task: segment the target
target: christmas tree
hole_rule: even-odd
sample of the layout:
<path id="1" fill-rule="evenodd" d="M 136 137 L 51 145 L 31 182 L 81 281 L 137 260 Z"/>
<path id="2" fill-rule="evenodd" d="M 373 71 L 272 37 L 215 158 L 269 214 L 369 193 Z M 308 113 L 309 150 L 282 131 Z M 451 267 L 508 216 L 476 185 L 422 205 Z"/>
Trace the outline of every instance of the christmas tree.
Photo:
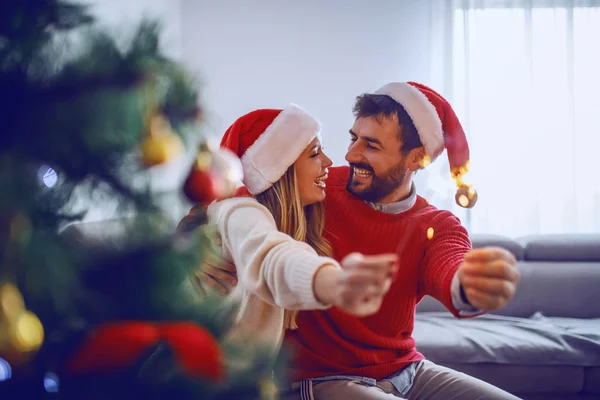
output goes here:
<path id="1" fill-rule="evenodd" d="M 126 45 L 98 27 L 84 5 L 55 0 L 0 0 L 0 185 L 0 398 L 116 399 L 121 398 L 261 398 L 270 394 L 272 361 L 258 350 L 238 348 L 224 340 L 234 309 L 221 307 L 218 299 L 206 297 L 192 273 L 206 257 L 217 255 L 207 226 L 177 236 L 163 209 L 142 177 L 149 168 L 176 158 L 199 137 L 198 124 L 202 118 L 196 87 L 184 69 L 159 51 L 159 27 L 152 21 L 142 21 Z M 69 206 L 74 201 L 93 200 L 98 193 L 115 201 L 132 216 L 118 226 L 121 231 L 110 246 L 81 244 L 60 230 L 85 215 Z M 192 203 L 206 202 L 231 192 L 239 167 L 233 157 L 202 144 L 182 191 Z"/>

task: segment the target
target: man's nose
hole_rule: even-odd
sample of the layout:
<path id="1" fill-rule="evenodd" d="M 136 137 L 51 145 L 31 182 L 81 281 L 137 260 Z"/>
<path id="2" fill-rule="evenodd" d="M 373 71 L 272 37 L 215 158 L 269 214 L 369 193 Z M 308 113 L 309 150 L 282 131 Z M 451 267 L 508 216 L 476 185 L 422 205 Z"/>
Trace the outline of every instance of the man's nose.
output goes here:
<path id="1" fill-rule="evenodd" d="M 351 143 L 349 147 L 345 158 L 348 163 L 356 163 L 361 161 L 362 159 L 362 152 L 360 144 L 357 142 L 353 142 L 355 143 Z"/>

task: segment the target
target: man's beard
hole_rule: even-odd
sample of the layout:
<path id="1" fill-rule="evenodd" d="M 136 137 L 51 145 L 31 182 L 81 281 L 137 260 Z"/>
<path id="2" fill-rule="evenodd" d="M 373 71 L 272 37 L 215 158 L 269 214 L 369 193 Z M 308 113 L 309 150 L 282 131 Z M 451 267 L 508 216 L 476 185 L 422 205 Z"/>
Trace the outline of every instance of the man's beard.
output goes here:
<path id="1" fill-rule="evenodd" d="M 377 176 L 374 172 L 370 165 L 362 163 L 350 163 L 351 171 L 347 185 L 347 190 L 355 196 L 362 200 L 377 203 L 390 194 L 404 183 L 407 172 L 405 166 L 404 159 L 390 169 L 386 175 L 382 176 Z M 354 167 L 367 170 L 371 172 L 371 181 L 367 188 L 361 189 L 357 189 L 353 184 Z"/>

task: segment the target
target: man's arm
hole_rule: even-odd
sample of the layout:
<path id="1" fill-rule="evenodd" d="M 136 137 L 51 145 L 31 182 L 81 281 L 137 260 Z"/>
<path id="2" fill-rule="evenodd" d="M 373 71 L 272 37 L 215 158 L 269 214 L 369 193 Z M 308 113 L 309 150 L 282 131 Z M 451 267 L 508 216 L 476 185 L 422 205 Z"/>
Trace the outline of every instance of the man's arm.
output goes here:
<path id="1" fill-rule="evenodd" d="M 182 218 L 178 225 L 176 230 L 178 234 L 187 234 L 192 232 L 199 227 L 207 223 L 207 218 L 205 210 L 203 206 L 199 205 L 194 205 L 190 210 L 188 214 Z"/>
<path id="2" fill-rule="evenodd" d="M 433 297 L 439 301 L 454 315 L 458 317 L 462 316 L 460 300 L 460 282 L 458 278 L 458 271 L 465 255 L 472 249 L 470 240 L 467 232 L 458 219 L 448 212 L 440 212 L 430 223 L 429 227 L 424 226 L 421 228 L 428 232 L 424 258 L 420 267 L 420 276 L 419 283 L 423 294 Z"/>
<path id="3" fill-rule="evenodd" d="M 443 212 L 431 222 L 434 233 L 427 244 L 421 269 L 420 284 L 425 294 L 432 296 L 441 302 L 457 317 L 467 317 L 476 315 L 503 307 L 514 295 L 519 276 L 514 256 L 506 250 L 494 247 L 473 250 L 466 229 L 461 225 L 459 220 L 450 213 Z"/>
<path id="4" fill-rule="evenodd" d="M 466 296 L 463 285 L 460 282 L 458 270 L 455 274 L 451 284 L 451 289 L 452 303 L 454 307 L 458 310 L 461 317 L 468 317 L 480 315 L 484 313 L 484 311 L 475 307 L 471 305 Z"/>
<path id="5" fill-rule="evenodd" d="M 204 287 L 208 287 L 224 295 L 228 294 L 237 284 L 237 275 L 235 265 L 224 261 L 216 257 L 207 257 L 203 262 L 194 272 L 190 278 L 194 287 L 200 292 L 204 292 Z M 177 235 L 184 235 L 193 232 L 194 230 L 207 223 L 207 215 L 204 207 L 200 205 L 195 205 L 190 210 L 188 214 L 182 218 L 177 227 Z M 220 247 L 221 243 L 214 243 L 216 245 Z"/>

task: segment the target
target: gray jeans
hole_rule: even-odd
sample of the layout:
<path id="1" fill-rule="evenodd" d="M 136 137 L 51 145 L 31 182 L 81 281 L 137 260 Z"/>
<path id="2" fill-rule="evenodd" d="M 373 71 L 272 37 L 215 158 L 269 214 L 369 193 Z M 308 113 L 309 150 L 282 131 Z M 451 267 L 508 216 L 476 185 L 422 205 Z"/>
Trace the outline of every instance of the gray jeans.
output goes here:
<path id="1" fill-rule="evenodd" d="M 490 384 L 470 376 L 445 367 L 439 366 L 429 361 L 425 360 L 418 363 L 415 376 L 412 385 L 405 395 L 400 394 L 390 381 L 382 380 L 371 386 L 360 380 L 341 380 L 304 381 L 301 385 L 294 385 L 293 389 L 280 393 L 280 400 L 391 400 L 396 399 L 421 400 L 518 400 L 518 398 Z"/>

